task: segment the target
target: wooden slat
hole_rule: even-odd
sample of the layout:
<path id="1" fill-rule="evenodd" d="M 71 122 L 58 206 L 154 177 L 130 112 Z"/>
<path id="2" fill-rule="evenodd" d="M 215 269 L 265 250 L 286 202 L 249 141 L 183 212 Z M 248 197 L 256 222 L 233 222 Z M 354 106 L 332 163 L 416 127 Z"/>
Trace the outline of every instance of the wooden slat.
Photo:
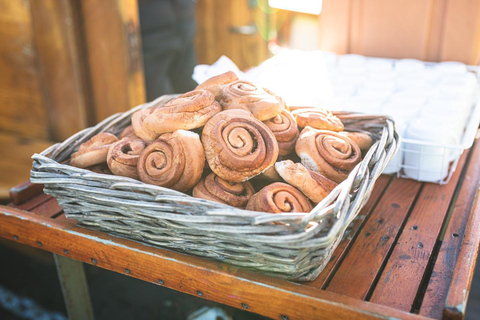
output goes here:
<path id="1" fill-rule="evenodd" d="M 26 211 L 30 211 L 45 202 L 51 199 L 51 196 L 42 193 L 40 194 L 35 196 L 30 200 L 26 202 L 19 205 L 9 204 L 9 206 L 17 209 Z"/>
<path id="2" fill-rule="evenodd" d="M 136 0 L 105 0 L 101 1 L 91 0 L 84 0 L 79 2 L 82 20 L 82 32 L 85 38 L 86 50 L 86 56 L 88 64 L 88 76 L 92 97 L 92 105 L 94 117 L 93 122 L 96 123 L 115 113 L 125 111 L 135 106 L 145 102 L 145 91 L 139 29 L 138 9 Z"/>
<path id="3" fill-rule="evenodd" d="M 324 0 L 323 3 L 322 12 L 319 16 L 319 48 L 323 50 L 332 51 L 340 54 L 344 54 L 348 53 L 349 47 L 350 18 L 351 14 L 351 7 L 352 3 L 351 0 Z"/>
<path id="4" fill-rule="evenodd" d="M 36 50 L 34 44 L 34 36 L 31 15 L 30 1 L 18 0 L 0 0 L 0 85 L 0 129 L 16 134 L 44 139 L 48 138 L 47 113 L 43 102 L 38 69 L 36 63 Z"/>
<path id="5" fill-rule="evenodd" d="M 444 20 L 444 31 L 442 39 L 441 48 L 440 60 L 446 61 L 451 60 L 464 62 L 468 64 L 478 64 L 480 61 L 480 0 L 447 0 L 447 9 Z"/>
<path id="6" fill-rule="evenodd" d="M 31 210 L 30 211 L 41 216 L 48 218 L 52 218 L 60 214 L 64 210 L 58 204 L 57 200 L 54 198 L 52 198 L 48 200 L 37 206 Z"/>
<path id="7" fill-rule="evenodd" d="M 395 179 L 386 192 L 362 229 L 359 235 L 332 279 L 326 290 L 360 299 L 365 299 L 373 285 L 378 273 L 385 261 L 387 255 L 394 245 L 396 237 L 416 198 L 422 184 L 416 181 L 403 179 Z"/>
<path id="8" fill-rule="evenodd" d="M 216 54 L 213 49 L 215 46 L 215 37 L 213 31 L 215 29 L 214 8 L 214 0 L 202 0 L 197 3 L 196 7 L 197 31 L 195 41 L 196 50 L 197 58 L 199 64 L 212 64 L 217 59 Z"/>
<path id="9" fill-rule="evenodd" d="M 41 194 L 44 186 L 39 184 L 34 184 L 29 181 L 26 181 L 16 186 L 11 188 L 9 192 L 10 198 L 12 200 L 13 204 L 18 205 L 23 203 L 31 199 L 35 196 Z"/>
<path id="10" fill-rule="evenodd" d="M 423 59 L 427 61 L 440 61 L 441 50 L 442 40 L 444 29 L 445 21 L 444 21 L 446 13 L 447 7 L 447 0 L 434 0 L 434 5 L 431 6 L 430 21 L 427 43 L 426 44 L 425 55 Z"/>
<path id="11" fill-rule="evenodd" d="M 270 36 L 269 28 L 274 27 L 275 15 L 277 11 L 268 9 L 267 0 L 260 0 L 252 2 L 240 0 L 222 1 L 224 0 L 202 0 L 197 2 L 197 16 L 198 30 L 196 38 L 196 49 L 199 63 L 211 64 L 217 60 L 221 55 L 227 55 L 242 70 L 258 65 L 269 57 L 268 44 L 268 39 Z M 254 34 L 250 35 L 233 33 L 231 27 L 254 26 L 259 30 Z"/>
<path id="12" fill-rule="evenodd" d="M 344 256 L 350 248 L 352 243 L 356 238 L 362 224 L 371 212 L 387 188 L 388 185 L 392 178 L 391 176 L 382 175 L 377 180 L 371 195 L 365 206 L 361 210 L 357 219 L 352 222 L 350 234 L 349 234 L 339 243 L 327 265 L 319 276 L 313 281 L 304 284 L 310 286 L 317 288 L 323 288 L 329 280 L 342 260 Z"/>
<path id="13" fill-rule="evenodd" d="M 62 213 L 56 217 L 55 216 L 55 220 L 59 221 L 65 224 L 66 223 L 72 225 L 76 225 L 76 221 L 75 220 L 66 218 L 65 213 Z"/>
<path id="14" fill-rule="evenodd" d="M 420 314 L 433 318 L 441 318 L 447 295 L 452 279 L 455 266 L 457 262 L 457 257 L 462 245 L 466 227 L 471 215 L 473 204 L 477 193 L 480 180 L 480 146 L 476 143 L 472 150 L 465 176 L 448 225 L 437 257 L 435 263 L 430 280 L 421 305 Z"/>
<path id="15" fill-rule="evenodd" d="M 406 311 L 411 310 L 424 274 L 429 262 L 430 257 L 435 245 L 454 193 L 462 170 L 456 170 L 448 184 L 444 185 L 438 185 L 429 183 L 425 184 L 406 223 L 380 278 L 369 301 Z M 458 163 L 458 168 L 463 168 L 467 154 L 463 154 Z"/>
<path id="16" fill-rule="evenodd" d="M 422 1 L 414 0 L 392 1 L 376 0 L 353 1 L 361 7 L 357 12 L 360 16 L 357 24 L 353 16 L 352 19 L 350 46 L 351 53 L 357 53 L 369 56 L 374 56 L 394 58 L 401 58 L 406 57 L 424 59 L 427 38 L 429 29 L 429 19 L 433 0 L 426 0 Z M 358 30 L 358 34 L 353 33 Z"/>
<path id="17" fill-rule="evenodd" d="M 43 90 L 43 96 L 47 109 L 50 138 L 57 141 L 63 140 L 87 126 L 85 95 L 85 90 L 81 73 L 83 66 L 80 60 L 80 51 L 77 44 L 78 32 L 72 9 L 72 0 L 44 0 L 40 1 L 31 1 L 31 11 L 35 33 L 35 41 L 40 69 L 39 76 Z"/>
<path id="18" fill-rule="evenodd" d="M 113 237 L 105 234 L 74 226 L 70 224 L 23 212 L 12 208 L 0 207 L 0 236 L 16 241 L 75 259 L 150 282 L 163 285 L 176 290 L 274 318 L 303 319 L 315 319 L 320 317 L 327 319 L 388 319 L 393 317 L 404 319 L 427 319 L 417 315 L 411 314 L 317 289 L 265 276 L 220 263 L 151 247 L 134 242 Z"/>
<path id="19" fill-rule="evenodd" d="M 477 194 L 472 212 L 466 228 L 464 237 L 462 243 L 450 288 L 448 292 L 444 313 L 444 319 L 463 319 L 470 291 L 465 289 L 471 287 L 473 277 L 480 247 L 480 196 Z"/>

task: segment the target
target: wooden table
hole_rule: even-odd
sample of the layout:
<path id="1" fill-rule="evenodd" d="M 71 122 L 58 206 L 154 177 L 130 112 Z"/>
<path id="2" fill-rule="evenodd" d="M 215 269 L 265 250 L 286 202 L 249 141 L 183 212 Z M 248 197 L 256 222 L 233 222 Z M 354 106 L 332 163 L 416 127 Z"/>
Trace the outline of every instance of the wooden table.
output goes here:
<path id="1" fill-rule="evenodd" d="M 14 203 L 0 207 L 0 237 L 46 250 L 55 254 L 70 317 L 83 318 L 91 316 L 81 261 L 179 291 L 277 319 L 367 319 L 376 318 L 427 319 L 463 319 L 480 243 L 480 206 L 478 192 L 480 177 L 480 145 L 477 139 L 473 148 L 462 155 L 459 165 L 450 182 L 443 186 L 387 176 L 380 177 L 370 199 L 353 225 L 352 230 L 339 245 L 325 269 L 314 282 L 298 283 L 281 280 L 229 265 L 162 249 L 155 248 L 76 226 L 75 222 L 66 218 L 56 201 L 29 184 L 12 192 Z"/>

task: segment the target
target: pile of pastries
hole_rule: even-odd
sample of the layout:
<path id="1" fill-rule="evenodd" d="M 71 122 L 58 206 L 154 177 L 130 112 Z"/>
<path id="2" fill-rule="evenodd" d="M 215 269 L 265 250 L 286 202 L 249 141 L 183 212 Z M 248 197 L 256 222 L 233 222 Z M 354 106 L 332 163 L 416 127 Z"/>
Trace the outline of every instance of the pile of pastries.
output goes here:
<path id="1" fill-rule="evenodd" d="M 194 90 L 181 95 L 165 104 L 138 111 L 132 115 L 132 125 L 126 128 L 119 137 L 107 132 L 99 133 L 81 145 L 77 152 L 71 154 L 70 165 L 102 173 L 112 174 L 134 178 L 146 183 L 169 188 L 201 198 L 248 210 L 277 213 L 284 212 L 308 212 L 337 186 L 362 159 L 362 153 L 368 150 L 372 144 L 372 138 L 365 133 L 343 131 L 344 127 L 340 119 L 328 111 L 310 107 L 288 107 L 280 97 L 268 90 L 237 78 L 233 72 L 228 72 L 212 78 L 201 84 Z"/>

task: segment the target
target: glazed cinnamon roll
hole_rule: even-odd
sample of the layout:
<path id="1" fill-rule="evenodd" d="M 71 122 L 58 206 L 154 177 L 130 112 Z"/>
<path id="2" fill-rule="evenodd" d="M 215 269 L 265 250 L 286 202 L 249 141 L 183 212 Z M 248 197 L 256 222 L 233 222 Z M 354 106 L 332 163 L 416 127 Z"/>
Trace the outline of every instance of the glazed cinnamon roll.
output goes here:
<path id="1" fill-rule="evenodd" d="M 94 136 L 83 144 L 81 144 L 77 152 L 73 153 L 70 160 L 70 165 L 81 168 L 85 168 L 89 167 L 106 162 L 107 155 L 110 145 L 118 141 L 118 139 L 115 135 L 106 132 L 102 132 Z"/>
<path id="2" fill-rule="evenodd" d="M 261 121 L 264 121 L 272 118 L 281 113 L 285 107 L 285 103 L 282 99 L 271 92 L 265 89 L 260 88 L 247 81 L 239 80 L 223 87 L 222 92 L 222 96 L 220 103 L 222 106 L 223 110 L 238 109 L 242 109 L 251 112 L 255 117 Z"/>
<path id="3" fill-rule="evenodd" d="M 140 138 L 136 136 L 135 132 L 132 125 L 130 125 L 123 130 L 120 135 L 120 139 L 127 138 L 131 138 L 140 139 Z"/>
<path id="4" fill-rule="evenodd" d="M 193 196 L 229 205 L 240 208 L 244 208 L 251 197 L 255 192 L 255 191 L 251 183 L 247 181 L 239 183 L 235 183 L 224 180 L 213 173 L 210 173 L 206 178 L 201 180 L 193 189 Z"/>
<path id="5" fill-rule="evenodd" d="M 215 114 L 221 111 L 221 106 L 215 99 L 211 92 L 204 90 L 194 90 L 181 95 L 162 106 L 138 111 L 132 115 L 132 125 L 137 136 L 146 141 L 154 141 L 160 134 L 172 132 L 181 129 L 188 130 L 201 127 Z"/>
<path id="6" fill-rule="evenodd" d="M 278 182 L 269 185 L 265 187 L 251 197 L 245 209 L 248 210 L 274 213 L 293 212 L 310 212 L 313 207 L 307 198 L 299 191 L 293 187 L 284 183 Z"/>
<path id="7" fill-rule="evenodd" d="M 210 91 L 214 95 L 216 100 L 220 100 L 222 96 L 222 90 L 223 86 L 238 80 L 237 76 L 233 71 L 228 71 L 228 72 L 218 75 L 208 79 L 204 82 L 196 87 L 196 89 L 202 89 Z"/>
<path id="8" fill-rule="evenodd" d="M 301 159 L 302 164 L 308 169 L 321 174 L 333 181 L 339 183 L 346 179 L 351 170 L 361 161 L 361 152 L 359 147 L 350 139 L 333 131 L 321 130 L 317 130 L 307 126 L 301 133 L 297 141 L 295 149 L 297 154 Z"/>
<path id="9" fill-rule="evenodd" d="M 264 122 L 270 129 L 273 133 L 278 143 L 279 149 L 279 155 L 282 156 L 290 154 L 294 150 L 295 144 L 299 134 L 297 123 L 289 111 L 283 110 L 280 114 L 271 119 Z"/>
<path id="10" fill-rule="evenodd" d="M 369 134 L 360 132 L 350 132 L 344 131 L 339 133 L 349 138 L 358 145 L 362 152 L 362 153 L 366 153 L 369 150 L 373 143 L 373 139 L 372 138 Z"/>
<path id="11" fill-rule="evenodd" d="M 185 191 L 193 187 L 200 180 L 203 170 L 205 162 L 205 154 L 198 135 L 190 131 L 178 130 L 172 133 L 167 133 L 162 135 L 155 141 L 146 147 L 139 156 L 137 167 L 140 180 L 147 183 L 173 189 L 179 191 Z"/>
<path id="12" fill-rule="evenodd" d="M 298 189 L 314 203 L 318 203 L 324 199 L 337 185 L 335 182 L 315 172 L 309 170 L 300 163 L 294 163 L 291 159 L 275 163 L 275 167 L 280 176 L 288 183 Z"/>
<path id="13" fill-rule="evenodd" d="M 261 173 L 274 164 L 278 156 L 278 146 L 274 135 L 266 125 L 252 116 L 249 112 L 242 110 L 227 110 L 217 114 L 208 121 L 203 129 L 202 138 L 202 142 L 205 149 L 206 158 L 210 167 L 213 172 L 223 179 L 234 182 L 240 182 L 245 181 Z"/>
<path id="14" fill-rule="evenodd" d="M 110 170 L 116 175 L 124 176 L 136 179 L 138 179 L 137 165 L 140 153 L 144 150 L 147 145 L 147 143 L 140 139 L 124 138 L 111 146 L 107 155 L 107 163 Z"/>
<path id="15" fill-rule="evenodd" d="M 339 118 L 335 116 L 329 111 L 323 109 L 315 108 L 301 108 L 303 109 L 298 109 L 292 112 L 293 117 L 296 119 L 298 126 L 303 128 L 309 126 L 316 129 L 336 131 L 338 132 L 343 130 L 344 126 L 342 122 Z"/>

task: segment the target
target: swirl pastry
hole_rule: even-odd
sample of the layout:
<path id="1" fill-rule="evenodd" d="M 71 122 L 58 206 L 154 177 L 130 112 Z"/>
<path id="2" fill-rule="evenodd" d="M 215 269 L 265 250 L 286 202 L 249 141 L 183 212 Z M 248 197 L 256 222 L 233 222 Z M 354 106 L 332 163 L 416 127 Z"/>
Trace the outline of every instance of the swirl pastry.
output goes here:
<path id="1" fill-rule="evenodd" d="M 351 170 L 361 161 L 361 152 L 359 147 L 350 139 L 333 131 L 319 130 L 307 127 L 301 132 L 297 141 L 295 149 L 297 154 L 301 159 L 302 164 L 308 169 L 321 174 L 329 179 L 339 183 L 346 179 Z"/>
<path id="2" fill-rule="evenodd" d="M 303 109 L 298 109 L 292 112 L 293 117 L 296 119 L 298 126 L 303 128 L 309 126 L 316 129 L 336 131 L 338 132 L 343 130 L 344 126 L 342 122 L 339 118 L 335 116 L 329 111 L 323 109 L 315 108 L 301 108 Z"/>
<path id="3" fill-rule="evenodd" d="M 120 139 L 127 138 L 131 138 L 140 139 L 136 135 L 132 125 L 130 125 L 123 130 L 120 135 Z"/>
<path id="4" fill-rule="evenodd" d="M 282 99 L 271 92 L 265 89 L 260 88 L 247 81 L 239 80 L 223 87 L 222 92 L 222 96 L 220 103 L 222 106 L 223 110 L 238 109 L 242 109 L 251 112 L 255 117 L 261 121 L 264 121 L 272 118 L 281 113 L 285 107 L 285 103 Z"/>
<path id="5" fill-rule="evenodd" d="M 223 179 L 234 182 L 240 182 L 245 181 L 261 173 L 274 164 L 278 156 L 278 146 L 274 135 L 266 125 L 252 116 L 249 112 L 242 110 L 227 110 L 217 114 L 208 121 L 203 129 L 202 138 L 202 142 L 205 149 L 206 158 L 210 167 L 213 172 Z"/>
<path id="6" fill-rule="evenodd" d="M 198 135 L 190 131 L 178 130 L 172 133 L 167 133 L 160 136 L 157 140 L 146 147 L 140 155 L 137 166 L 139 177 L 142 182 L 169 188 L 179 191 L 185 191 L 193 187 L 200 180 L 205 163 L 205 154 Z"/>
<path id="7" fill-rule="evenodd" d="M 270 129 L 273 133 L 278 143 L 279 149 L 279 155 L 282 156 L 290 154 L 294 150 L 295 144 L 299 134 L 297 124 L 294 119 L 290 112 L 283 110 L 280 114 L 271 119 L 264 122 Z"/>
<path id="8" fill-rule="evenodd" d="M 275 163 L 275 167 L 280 176 L 288 183 L 298 189 L 314 203 L 318 203 L 324 199 L 338 184 L 320 174 L 309 170 L 300 163 L 294 163 L 291 159 Z"/>
<path id="9" fill-rule="evenodd" d="M 108 152 L 107 157 L 107 163 L 110 170 L 116 175 L 124 176 L 136 179 L 138 179 L 137 166 L 138 161 L 140 153 L 144 150 L 147 145 L 147 143 L 140 139 L 124 138 L 111 146 Z"/>
<path id="10" fill-rule="evenodd" d="M 89 167 L 106 162 L 107 155 L 110 145 L 118 141 L 118 139 L 115 135 L 106 132 L 102 132 L 94 136 L 83 144 L 81 144 L 77 152 L 73 153 L 70 160 L 70 165 L 81 168 L 85 168 Z"/>
<path id="11" fill-rule="evenodd" d="M 278 182 L 269 185 L 265 187 L 251 197 L 246 207 L 246 210 L 258 211 L 274 213 L 293 212 L 310 212 L 313 207 L 307 198 L 299 191 L 293 187 L 284 183 Z"/>
<path id="12" fill-rule="evenodd" d="M 369 134 L 360 132 L 350 132 L 344 131 L 339 133 L 349 138 L 358 145 L 362 152 L 362 153 L 366 153 L 369 150 L 373 143 L 373 139 L 372 138 Z"/>
<path id="13" fill-rule="evenodd" d="M 223 86 L 238 80 L 237 76 L 233 71 L 228 71 L 228 72 L 218 75 L 208 79 L 204 82 L 196 87 L 196 89 L 202 89 L 210 91 L 214 95 L 216 100 L 220 100 L 222 96 L 222 90 Z"/>
<path id="14" fill-rule="evenodd" d="M 194 90 L 181 95 L 176 98 L 171 100 L 163 106 L 138 111 L 132 115 L 132 125 L 137 136 L 146 141 L 154 141 L 160 134 L 172 132 L 181 129 L 188 130 L 201 127 L 215 114 L 221 111 L 221 106 L 215 99 L 211 92 L 204 90 Z"/>
<path id="15" fill-rule="evenodd" d="M 251 183 L 247 181 L 239 183 L 233 183 L 225 180 L 212 173 L 210 173 L 206 178 L 201 180 L 193 189 L 193 196 L 199 198 L 210 200 L 240 208 L 244 208 L 251 197 L 255 192 L 255 191 Z"/>

